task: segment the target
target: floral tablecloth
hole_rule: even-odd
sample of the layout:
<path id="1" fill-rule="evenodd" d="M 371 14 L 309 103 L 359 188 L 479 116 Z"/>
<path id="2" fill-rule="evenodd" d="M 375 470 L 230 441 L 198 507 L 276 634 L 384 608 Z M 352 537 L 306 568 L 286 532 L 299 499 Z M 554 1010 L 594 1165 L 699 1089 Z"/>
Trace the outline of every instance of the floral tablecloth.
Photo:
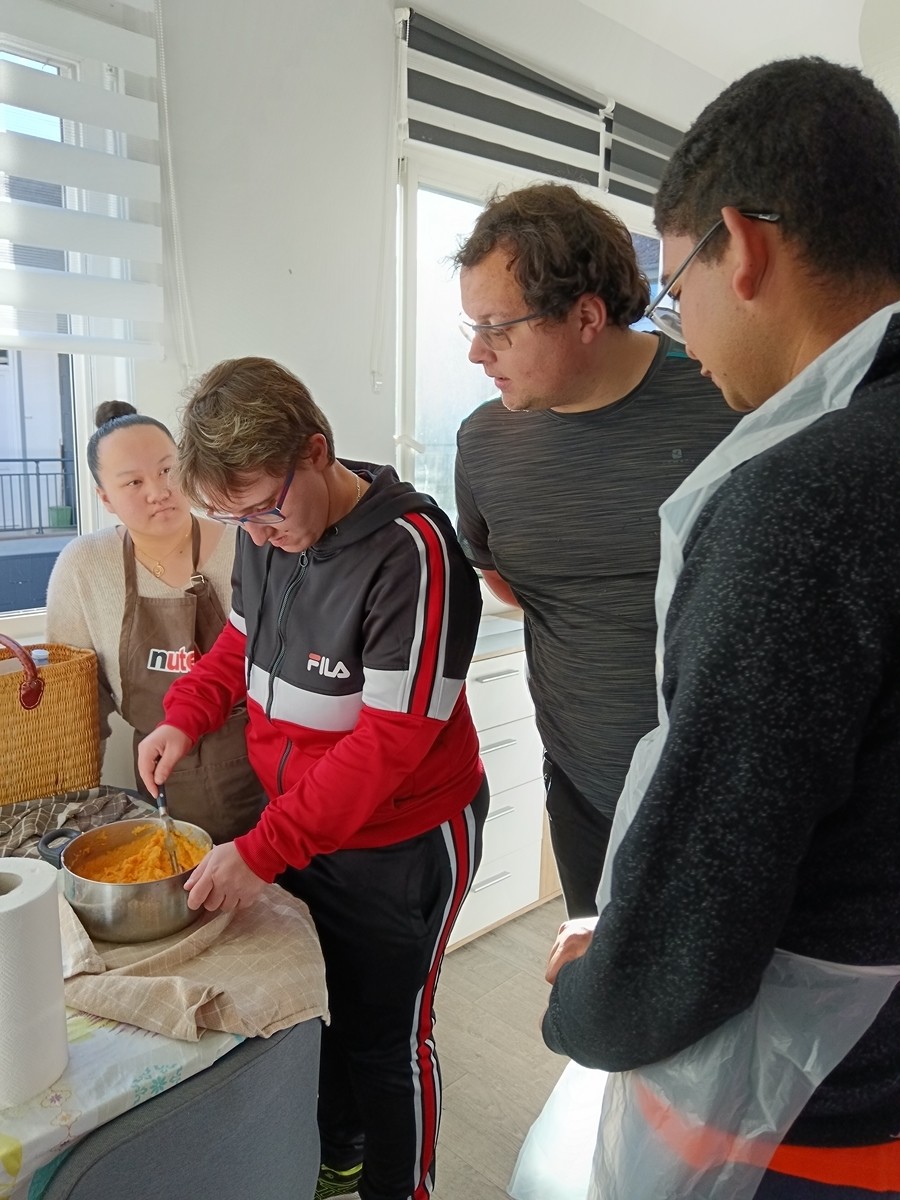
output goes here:
<path id="1" fill-rule="evenodd" d="M 69 1009 L 66 1016 L 70 1058 L 65 1072 L 55 1083 L 22 1105 L 0 1110 L 0 1200 L 38 1200 L 58 1163 L 81 1137 L 115 1117 L 211 1065 L 244 1039 L 239 1036 L 207 1029 L 196 1042 L 178 1040 Z"/>
<path id="2" fill-rule="evenodd" d="M 71 1008 L 66 1011 L 70 1062 L 61 1077 L 51 1086 L 20 1106 L 0 1109 L 0 1200 L 39 1200 L 59 1163 L 83 1136 L 126 1111 L 208 1067 L 243 1040 L 243 1035 L 205 1028 L 196 1040 L 181 1040 Z M 37 840 L 48 830 L 63 824 L 85 830 L 120 818 L 156 811 L 129 790 L 103 787 L 0 807 L 0 858 L 9 855 L 37 857 Z M 324 967 L 313 927 L 309 920 L 307 985 L 289 989 L 292 1003 L 305 1003 L 304 997 L 312 995 L 313 1010 L 303 1015 L 325 1015 Z M 280 893 L 281 903 L 296 909 L 301 902 Z M 258 938 L 253 947 L 260 950 Z"/>
<path id="3" fill-rule="evenodd" d="M 60 1078 L 51 1086 L 21 1105 L 0 1110 L 0 1200 L 38 1200 L 60 1161 L 83 1136 L 117 1116 L 208 1067 L 244 1039 L 237 1035 L 207 1029 L 197 1041 L 177 1040 L 130 1025 L 67 1009 L 69 1064 Z M 144 801 L 125 789 L 103 787 L 0 807 L 0 855 L 37 857 L 37 839 L 49 829 L 63 824 L 85 830 L 110 821 L 153 811 Z"/>

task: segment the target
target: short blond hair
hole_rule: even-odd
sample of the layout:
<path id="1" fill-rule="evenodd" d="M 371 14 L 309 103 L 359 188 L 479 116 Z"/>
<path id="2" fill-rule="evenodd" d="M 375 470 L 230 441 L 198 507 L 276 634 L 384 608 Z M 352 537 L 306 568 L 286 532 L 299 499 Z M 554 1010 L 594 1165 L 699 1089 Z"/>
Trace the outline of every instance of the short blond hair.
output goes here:
<path id="1" fill-rule="evenodd" d="M 321 433 L 326 439 L 330 463 L 335 460 L 332 428 L 303 383 L 292 373 L 269 358 L 245 357 L 223 361 L 208 370 L 186 394 L 187 403 L 181 414 L 181 435 L 178 445 L 178 479 L 180 487 L 192 502 L 202 506 L 221 503 L 258 475 L 283 476 L 305 455 L 310 437 Z"/>

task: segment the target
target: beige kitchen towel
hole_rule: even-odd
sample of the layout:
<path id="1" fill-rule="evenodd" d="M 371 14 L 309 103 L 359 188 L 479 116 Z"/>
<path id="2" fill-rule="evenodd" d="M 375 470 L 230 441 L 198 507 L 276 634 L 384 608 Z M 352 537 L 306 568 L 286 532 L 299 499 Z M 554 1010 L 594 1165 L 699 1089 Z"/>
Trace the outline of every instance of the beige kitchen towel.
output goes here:
<path id="1" fill-rule="evenodd" d="M 270 885 L 253 906 L 230 913 L 207 913 L 185 931 L 157 941 L 140 944 L 93 943 L 68 903 L 60 896 L 66 1002 L 70 1007 L 183 1040 L 197 1040 L 205 1028 L 250 1036 L 269 1036 L 277 1031 L 313 1017 L 328 1017 L 324 967 L 318 938 L 306 905 L 276 885 Z"/>

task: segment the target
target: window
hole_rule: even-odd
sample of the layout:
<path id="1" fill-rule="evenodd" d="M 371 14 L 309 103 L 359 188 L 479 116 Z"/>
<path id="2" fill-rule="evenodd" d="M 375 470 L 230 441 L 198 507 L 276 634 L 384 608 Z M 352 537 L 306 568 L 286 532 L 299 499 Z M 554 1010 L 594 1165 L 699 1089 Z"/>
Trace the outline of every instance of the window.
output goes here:
<path id="1" fill-rule="evenodd" d="M 403 274 L 400 286 L 401 310 L 399 460 L 400 473 L 434 496 L 447 511 L 454 513 L 453 474 L 456 429 L 464 416 L 491 394 L 490 381 L 467 361 L 466 345 L 458 330 L 458 285 L 448 261 L 472 226 L 484 199 L 500 185 L 513 189 L 546 175 L 596 189 L 604 176 L 611 135 L 607 98 L 569 87 L 409 8 L 397 10 L 400 139 L 405 153 L 402 192 Z"/>
<path id="2" fill-rule="evenodd" d="M 161 357 L 162 259 L 157 107 L 155 101 L 156 46 L 152 31 L 152 3 L 134 0 L 106 16 L 77 11 L 80 0 L 64 5 L 48 0 L 6 0 L 0 36 L 0 254 L 0 620 L 11 633 L 36 629 L 27 612 L 43 606 L 50 570 L 61 548 L 78 532 L 99 523 L 93 488 L 84 460 L 84 446 L 93 428 L 92 411 L 102 398 L 130 399 L 134 357 Z"/>
<path id="3" fill-rule="evenodd" d="M 631 228 L 631 234 L 639 267 L 649 281 L 651 299 L 655 298 L 660 288 L 661 262 L 661 241 L 657 234 L 648 234 L 636 232 Z M 656 329 L 650 321 L 642 319 L 635 324 L 634 328 L 652 331 Z"/>
<path id="4" fill-rule="evenodd" d="M 0 372 L 0 446 L 0 560 L 0 613 L 37 608 L 42 604 L 49 572 L 60 549 L 76 531 L 78 510 L 74 462 L 73 380 L 72 357 L 37 349 L 6 349 Z M 0 104 L 0 129 L 61 144 L 66 135 L 61 118 L 8 104 Z M 64 188 L 57 184 L 6 174 L 0 181 L 0 200 L 59 209 L 65 207 Z M 28 267 L 47 272 L 65 269 L 65 252 L 54 248 L 25 245 L 6 239 L 0 241 L 0 263 L 5 270 Z M 71 77 L 71 66 L 43 61 L 0 50 L 0 60 L 43 73 Z M 55 332 L 62 317 L 34 313 L 28 322 Z M 4 312 L 4 325 L 17 320 L 8 305 Z"/>
<path id="5" fill-rule="evenodd" d="M 423 188 L 418 193 L 419 233 L 416 250 L 415 388 L 414 437 L 416 445 L 426 448 L 415 456 L 412 480 L 418 489 L 434 496 L 445 510 L 455 515 L 453 479 L 456 431 L 466 415 L 497 392 L 490 379 L 467 360 L 467 345 L 459 330 L 459 287 L 450 259 L 476 220 L 481 206 L 468 200 Z"/>
<path id="6" fill-rule="evenodd" d="M 401 476 L 434 498 L 455 519 L 456 511 L 453 478 L 457 428 L 466 415 L 497 392 L 480 368 L 467 361 L 468 345 L 459 330 L 459 281 L 450 260 L 472 228 L 485 198 L 501 183 L 508 190 L 535 182 L 535 177 L 509 174 L 498 180 L 498 169 L 487 164 L 482 168 L 420 150 L 406 160 L 402 192 L 404 267 L 401 283 L 399 445 L 398 466 Z M 652 214 L 646 206 L 597 192 L 596 201 L 619 214 L 631 231 L 639 261 L 655 295 L 660 275 L 660 242 L 652 227 Z"/>
<path id="7" fill-rule="evenodd" d="M 470 230 L 485 199 L 499 187 L 507 192 L 545 178 L 569 181 L 619 215 L 632 232 L 638 257 L 655 293 L 658 288 L 661 246 L 652 226 L 651 200 L 679 131 L 600 95 L 552 78 L 411 9 L 397 9 L 398 59 L 398 122 L 401 147 L 401 244 L 398 449 L 399 472 L 455 514 L 453 476 L 456 431 L 462 419 L 492 393 L 490 380 L 467 360 L 466 344 L 458 332 L 459 288 L 449 261 Z"/>

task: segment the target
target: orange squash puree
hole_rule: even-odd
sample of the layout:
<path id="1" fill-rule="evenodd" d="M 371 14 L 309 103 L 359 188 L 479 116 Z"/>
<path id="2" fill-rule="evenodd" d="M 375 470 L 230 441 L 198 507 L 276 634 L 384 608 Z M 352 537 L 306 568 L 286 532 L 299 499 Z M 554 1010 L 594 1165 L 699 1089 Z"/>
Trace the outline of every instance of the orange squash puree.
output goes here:
<path id="1" fill-rule="evenodd" d="M 156 829 L 146 834 L 140 829 L 135 833 L 136 840 L 100 853 L 93 853 L 83 862 L 79 861 L 73 868 L 79 876 L 98 882 L 119 883 L 134 883 L 149 882 L 171 877 L 173 873 L 167 852 L 162 829 Z M 208 851 L 177 830 L 173 835 L 180 872 L 193 869 L 202 859 Z"/>

